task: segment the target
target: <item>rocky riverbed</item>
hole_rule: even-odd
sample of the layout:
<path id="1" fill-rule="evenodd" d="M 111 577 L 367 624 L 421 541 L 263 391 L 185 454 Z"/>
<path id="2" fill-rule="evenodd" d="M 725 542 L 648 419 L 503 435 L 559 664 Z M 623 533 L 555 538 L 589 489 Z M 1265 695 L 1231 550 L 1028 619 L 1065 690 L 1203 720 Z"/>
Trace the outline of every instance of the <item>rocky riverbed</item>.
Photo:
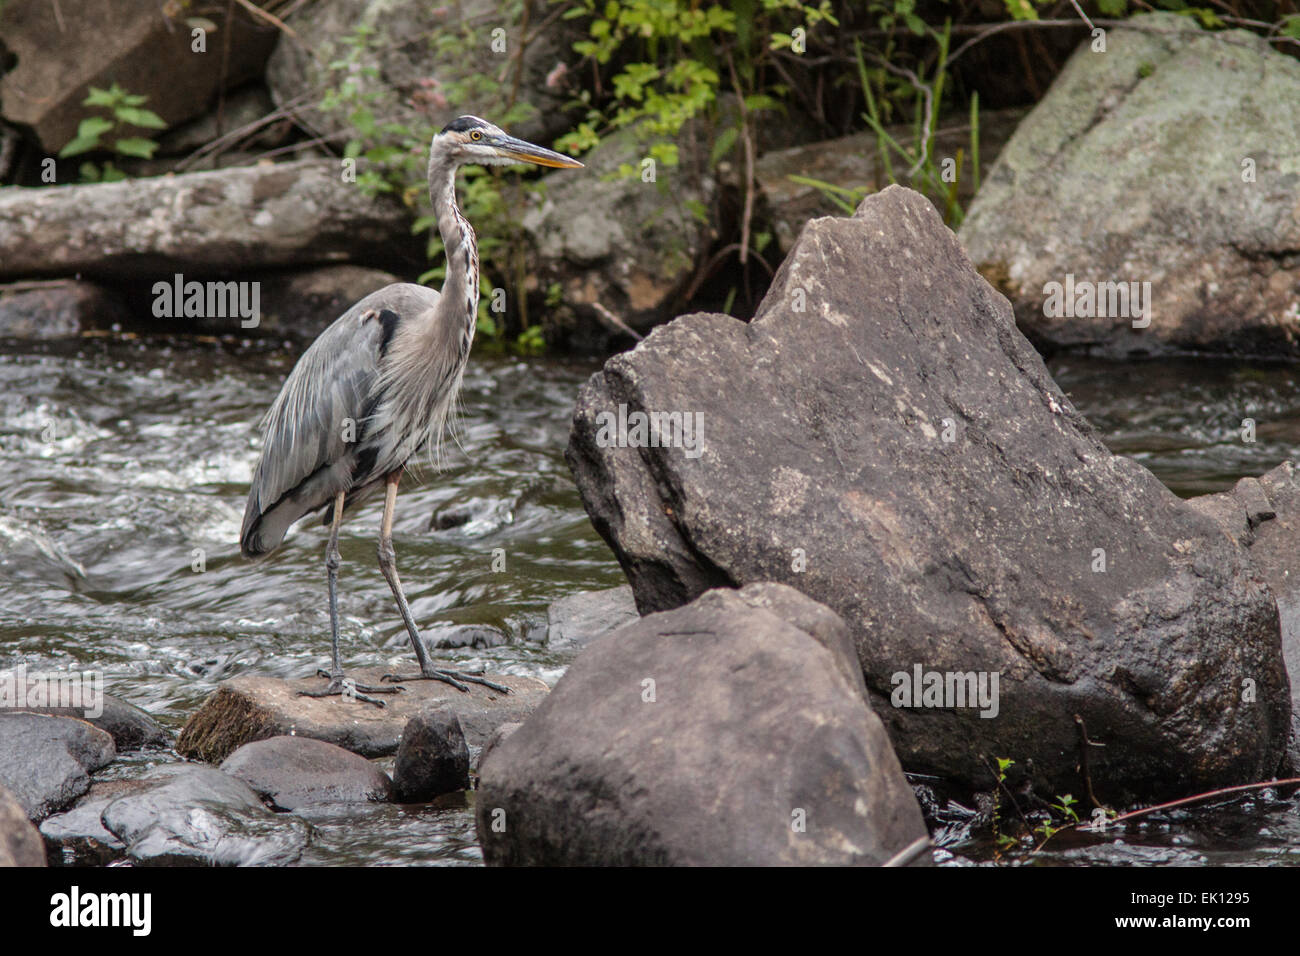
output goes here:
<path id="1" fill-rule="evenodd" d="M 538 329 L 550 346 L 610 354 L 607 362 L 505 359 L 511 338 L 478 350 L 466 383 L 466 416 L 443 463 L 401 498 L 396 538 L 408 594 L 432 654 L 501 686 L 410 683 L 383 704 L 307 696 L 326 661 L 319 533 L 305 527 L 268 563 L 251 565 L 233 547 L 258 440 L 254 428 L 304 341 L 362 294 L 423 265 L 415 187 L 363 192 L 323 144 L 351 129 L 309 101 L 354 22 L 374 22 L 368 0 L 321 0 L 301 33 L 222 21 L 249 34 L 232 70 L 158 92 L 161 157 L 128 165 L 127 181 L 0 192 L 0 863 L 311 865 L 413 861 L 493 864 L 928 864 L 984 861 L 1272 862 L 1295 852 L 1300 806 L 1290 785 L 1255 787 L 1216 807 L 1147 815 L 1110 828 L 1120 810 L 1300 773 L 1300 406 L 1291 369 L 1257 357 L 1295 357 L 1294 62 L 1247 33 L 1209 37 L 1184 17 L 1145 16 L 1115 30 L 1107 57 L 1082 45 L 1035 109 L 989 112 L 978 175 L 930 197 L 901 187 L 876 162 L 866 133 L 810 146 L 776 136 L 747 141 L 744 179 L 725 150 L 709 152 L 732 101 L 682 127 L 670 182 L 617 174 L 642 162 L 630 129 L 588 153 L 586 175 L 519 190 L 511 269 L 518 272 L 509 322 L 544 304 Z M 50 14 L 23 0 L 5 6 L 6 41 L 18 66 L 0 80 L 0 174 L 35 187 L 37 161 L 71 133 L 80 92 L 37 54 Z M 377 504 L 345 527 L 342 592 L 346 670 L 369 685 L 410 668 L 410 650 L 374 561 Z M 453 106 L 437 91 L 474 59 L 402 47 L 383 79 L 354 70 L 362 87 L 414 125 L 446 121 Z M 562 24 L 521 47 L 516 132 L 550 141 L 573 117 L 565 116 L 562 62 L 572 40 Z M 86 74 L 177 52 L 155 13 L 122 9 L 145 29 L 83 57 Z M 1200 350 L 1256 356 L 1255 365 L 1103 365 L 1075 357 Z M 325 131 L 292 160 L 256 162 L 223 137 L 224 98 L 242 123 L 240 147 Z M 720 279 L 731 231 L 762 230 L 767 276 Z M 940 130 L 931 146 L 960 160 L 971 128 Z M 383 7 L 385 29 L 404 29 L 409 3 Z"/>
<path id="2" fill-rule="evenodd" d="M 169 785 L 171 789 L 147 804 L 163 817 L 164 797 L 215 778 L 155 779 L 157 769 L 178 764 L 174 738 L 222 682 L 242 675 L 306 680 L 328 655 L 318 537 L 303 533 L 272 566 L 248 566 L 232 552 L 257 410 L 272 395 L 294 347 L 103 337 L 69 343 L 13 345 L 0 362 L 6 397 L 0 607 L 1 669 L 103 669 L 111 693 L 149 712 L 133 734 L 108 730 L 117 756 L 99 770 L 68 764 L 69 776 L 91 788 L 71 801 L 72 817 L 55 812 L 42 821 L 52 862 L 104 862 L 129 855 L 121 838 L 88 838 L 89 813 L 103 814 L 108 801 Z M 623 580 L 613 556 L 591 528 L 562 458 L 573 397 L 595 365 L 484 359 L 472 363 L 461 442 L 464 448 L 442 474 L 406 494 L 397 543 L 417 613 L 439 655 L 458 664 L 554 684 L 593 634 L 631 619 L 630 590 L 606 591 Z M 1183 360 L 1130 364 L 1066 357 L 1049 362 L 1049 372 L 1110 447 L 1146 466 L 1184 498 L 1225 489 L 1300 452 L 1300 395 L 1289 367 Z M 482 861 L 473 789 L 419 802 L 305 803 L 267 817 L 230 789 L 235 805 L 211 821 L 272 842 L 265 857 L 299 864 L 428 862 L 470 864 Z M 1300 809 L 1284 795 L 1264 792 L 1222 806 L 1161 813 L 1118 835 L 1065 835 L 1050 842 L 1035 858 L 1056 863 L 1283 862 L 1300 838 Z M 373 560 L 373 506 L 344 531 L 345 658 L 351 666 L 388 668 L 406 661 L 405 635 Z M 929 776 L 914 776 L 942 862 L 983 861 L 997 853 L 975 802 L 949 801 Z M 495 576 L 474 566 L 497 546 L 507 548 L 509 573 Z M 396 781 L 397 754 L 366 759 L 373 771 Z M 1242 417 L 1263 422 L 1256 443 L 1241 442 Z M 244 781 L 264 807 L 276 805 L 276 790 Z M 193 547 L 208 551 L 207 571 L 192 571 Z M 47 420 L 57 423 L 52 444 L 42 434 Z M 481 744 L 466 741 L 474 768 Z"/>

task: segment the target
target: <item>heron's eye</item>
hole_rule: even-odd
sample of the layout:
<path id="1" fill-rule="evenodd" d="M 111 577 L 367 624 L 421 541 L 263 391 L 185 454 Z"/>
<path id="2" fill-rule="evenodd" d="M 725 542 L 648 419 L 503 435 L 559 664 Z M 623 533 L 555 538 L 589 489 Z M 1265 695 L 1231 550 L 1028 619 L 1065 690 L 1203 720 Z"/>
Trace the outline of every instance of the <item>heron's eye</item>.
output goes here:
<path id="1" fill-rule="evenodd" d="M 475 141 L 479 141 L 482 137 L 482 132 L 475 130 L 470 133 L 471 140 Z"/>

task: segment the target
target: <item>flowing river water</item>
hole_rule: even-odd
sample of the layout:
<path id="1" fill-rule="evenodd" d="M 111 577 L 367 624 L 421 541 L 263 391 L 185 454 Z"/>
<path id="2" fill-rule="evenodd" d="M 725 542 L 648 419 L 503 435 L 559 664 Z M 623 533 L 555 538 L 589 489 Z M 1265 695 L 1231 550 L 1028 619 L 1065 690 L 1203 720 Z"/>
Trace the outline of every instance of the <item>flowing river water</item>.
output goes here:
<path id="1" fill-rule="evenodd" d="M 269 561 L 254 566 L 238 556 L 238 530 L 257 449 L 256 424 L 301 350 L 278 343 L 107 336 L 62 343 L 0 343 L 0 668 L 103 670 L 111 692 L 145 708 L 175 731 L 221 680 L 246 671 L 295 679 L 328 662 L 328 629 L 320 531 L 300 527 Z M 415 616 L 432 640 L 454 645 L 438 655 L 465 667 L 558 680 L 566 662 L 545 645 L 546 607 L 565 594 L 622 583 L 621 570 L 587 519 L 562 457 L 576 389 L 598 363 L 476 355 L 466 376 L 459 440 L 444 449 L 443 469 L 404 484 L 394 528 L 399 564 Z M 1300 453 L 1300 392 L 1294 367 L 1187 360 L 1120 364 L 1072 357 L 1050 363 L 1056 378 L 1115 451 L 1135 457 L 1182 496 L 1221 490 Z M 1002 854 L 956 825 L 938 835 L 941 861 L 956 863 L 1300 863 L 1300 800 L 1266 791 L 1198 809 L 1155 815 L 1120 838 L 1067 834 L 1053 838 L 1041 852 Z M 423 807 L 369 806 L 306 812 L 315 829 L 303 864 L 480 863 L 471 808 L 458 795 Z M 408 663 L 410 645 L 373 556 L 381 503 L 372 500 L 343 525 L 340 601 L 345 667 Z M 128 777 L 161 757 L 128 754 L 105 772 Z M 1242 441 L 1242 421 L 1254 419 L 1256 442 Z M 492 571 L 493 549 L 504 551 L 506 571 Z"/>

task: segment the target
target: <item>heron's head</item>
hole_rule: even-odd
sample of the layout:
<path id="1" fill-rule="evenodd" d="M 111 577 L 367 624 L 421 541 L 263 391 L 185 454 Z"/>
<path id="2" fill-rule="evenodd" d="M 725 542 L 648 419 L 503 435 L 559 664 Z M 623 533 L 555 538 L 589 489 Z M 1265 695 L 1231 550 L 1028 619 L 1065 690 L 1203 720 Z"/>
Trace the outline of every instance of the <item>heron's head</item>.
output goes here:
<path id="1" fill-rule="evenodd" d="M 467 164 L 499 165 L 526 163 L 555 168 L 581 168 L 583 164 L 567 156 L 510 136 L 494 125 L 477 117 L 466 115 L 457 118 L 446 125 L 433 139 L 432 149 L 435 154 L 442 152 L 456 165 Z"/>

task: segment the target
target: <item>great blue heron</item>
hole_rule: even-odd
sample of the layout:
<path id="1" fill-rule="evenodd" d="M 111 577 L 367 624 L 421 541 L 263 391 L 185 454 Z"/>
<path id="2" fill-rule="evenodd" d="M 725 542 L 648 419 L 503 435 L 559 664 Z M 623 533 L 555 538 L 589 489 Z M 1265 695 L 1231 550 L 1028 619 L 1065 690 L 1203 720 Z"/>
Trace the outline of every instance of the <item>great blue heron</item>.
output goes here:
<path id="1" fill-rule="evenodd" d="M 382 707 L 383 702 L 367 694 L 393 692 L 399 688 L 345 685 L 340 659 L 337 599 L 338 535 L 343 512 L 382 486 L 387 490 L 378 546 L 379 565 L 393 593 L 420 666 L 420 674 L 391 680 L 439 679 L 467 692 L 466 680 L 508 693 L 507 688 L 481 677 L 435 667 L 424 646 L 398 577 L 391 535 L 397 487 L 408 459 L 440 437 L 461 382 L 475 329 L 480 283 L 475 233 L 457 207 L 455 176 L 460 165 L 529 163 L 557 168 L 579 168 L 582 164 L 562 154 L 516 139 L 480 118 L 461 115 L 432 138 L 427 182 L 446 254 L 446 276 L 441 293 L 415 284 L 392 284 L 361 299 L 321 333 L 297 362 L 263 421 L 264 447 L 253 477 L 241 532 L 241 552 L 249 558 L 264 555 L 278 547 L 291 524 L 320 511 L 330 530 L 325 554 L 333 655 L 326 688 L 304 694 L 319 697 L 346 694 Z"/>

